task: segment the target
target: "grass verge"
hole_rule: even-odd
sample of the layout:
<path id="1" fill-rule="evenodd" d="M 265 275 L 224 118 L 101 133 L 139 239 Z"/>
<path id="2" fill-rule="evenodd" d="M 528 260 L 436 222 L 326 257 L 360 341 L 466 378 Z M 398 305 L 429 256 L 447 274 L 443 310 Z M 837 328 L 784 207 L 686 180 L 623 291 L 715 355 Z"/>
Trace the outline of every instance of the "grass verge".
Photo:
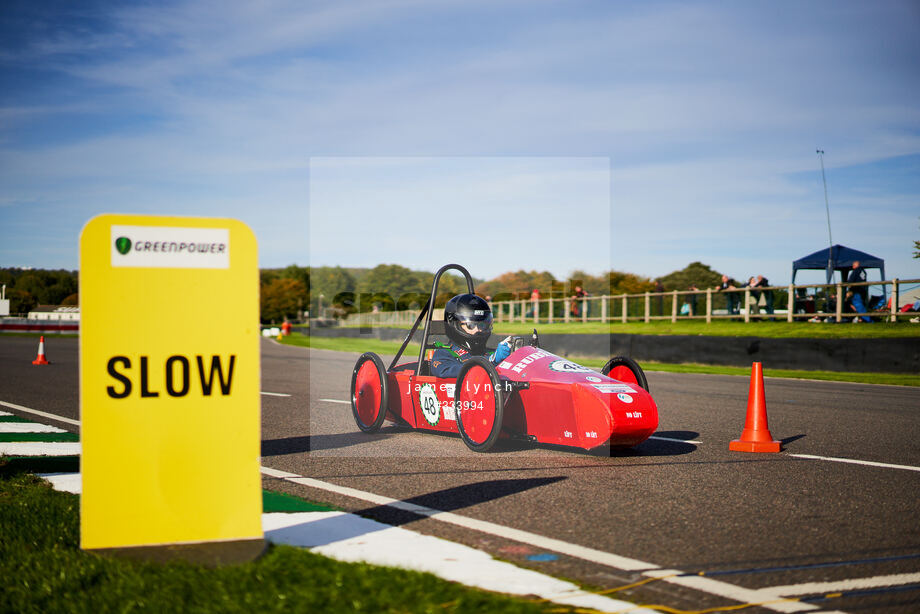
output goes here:
<path id="1" fill-rule="evenodd" d="M 4 579 L 0 599 L 0 611 L 28 613 L 81 612 L 96 614 L 111 612 L 290 612 L 294 611 L 407 612 L 557 612 L 571 609 L 472 589 L 438 579 L 433 575 L 361 564 L 343 563 L 300 549 L 275 545 L 256 562 L 213 569 L 181 562 L 163 564 L 138 562 L 95 555 L 79 549 L 78 496 L 53 490 L 47 483 L 24 471 L 22 464 L 11 466 L 0 459 L 0 573 Z"/>
<path id="2" fill-rule="evenodd" d="M 383 341 L 376 339 L 355 338 L 315 337 L 304 335 L 291 335 L 282 338 L 280 342 L 286 345 L 309 347 L 316 349 L 358 353 L 371 352 L 388 355 L 395 355 L 401 346 L 401 342 L 389 341 Z M 417 358 L 420 344 L 410 343 L 405 350 L 404 355 Z"/>
<path id="3" fill-rule="evenodd" d="M 788 370 L 764 368 L 764 376 L 769 377 L 891 385 L 920 386 L 920 375 L 904 374 Z M 311 337 L 303 335 L 293 335 L 282 339 L 283 344 L 311 347 L 317 349 L 359 353 L 371 351 L 382 355 L 393 355 L 400 348 L 401 343 L 367 339 Z M 751 371 L 750 367 L 740 367 L 693 364 L 670 364 L 650 362 L 641 362 L 644 370 L 683 373 L 717 374 L 749 376 Z M 605 364 L 606 359 L 579 357 L 569 357 L 574 361 L 587 367 L 600 368 Z M 406 351 L 408 356 L 417 356 L 419 348 L 418 344 L 410 344 Z"/>

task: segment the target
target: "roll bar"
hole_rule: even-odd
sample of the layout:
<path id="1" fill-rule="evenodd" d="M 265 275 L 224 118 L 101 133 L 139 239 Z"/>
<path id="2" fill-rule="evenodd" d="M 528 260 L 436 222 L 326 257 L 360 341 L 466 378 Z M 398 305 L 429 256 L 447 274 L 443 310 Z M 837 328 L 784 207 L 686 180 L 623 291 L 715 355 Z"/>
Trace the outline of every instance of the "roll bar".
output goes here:
<path id="1" fill-rule="evenodd" d="M 431 293 L 420 313 L 392 362 L 388 370 L 393 370 L 412 337 L 418 328 L 423 318 L 425 318 L 425 324 L 416 372 L 416 376 L 420 375 L 431 326 L 431 319 L 437 295 L 439 281 L 443 273 L 452 269 L 462 273 L 467 283 L 468 293 L 475 294 L 472 278 L 467 269 L 458 264 L 448 264 L 441 267 L 436 273 L 433 280 Z"/>

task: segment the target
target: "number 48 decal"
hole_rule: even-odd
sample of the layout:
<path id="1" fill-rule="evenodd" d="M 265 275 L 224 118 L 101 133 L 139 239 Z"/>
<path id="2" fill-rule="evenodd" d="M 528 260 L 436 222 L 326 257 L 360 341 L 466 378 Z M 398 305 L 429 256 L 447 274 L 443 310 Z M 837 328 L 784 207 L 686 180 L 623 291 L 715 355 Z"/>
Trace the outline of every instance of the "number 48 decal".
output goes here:
<path id="1" fill-rule="evenodd" d="M 419 393 L 419 402 L 422 413 L 426 421 L 432 426 L 437 425 L 440 419 L 440 404 L 438 400 L 434 384 L 425 384 L 421 386 Z"/>

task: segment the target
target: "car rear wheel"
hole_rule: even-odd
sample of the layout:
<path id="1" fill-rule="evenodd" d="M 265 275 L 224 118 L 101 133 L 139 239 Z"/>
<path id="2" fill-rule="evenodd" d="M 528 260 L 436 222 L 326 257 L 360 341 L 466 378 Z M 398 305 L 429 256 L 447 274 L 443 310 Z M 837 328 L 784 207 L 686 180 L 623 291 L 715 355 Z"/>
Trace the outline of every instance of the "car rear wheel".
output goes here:
<path id="1" fill-rule="evenodd" d="M 643 370 L 635 361 L 628 357 L 622 356 L 615 356 L 608 361 L 602 369 L 601 373 L 621 382 L 636 384 L 647 391 L 649 391 L 648 382 Z"/>
<path id="2" fill-rule="evenodd" d="M 388 401 L 387 376 L 382 360 L 375 353 L 369 352 L 359 357 L 354 368 L 351 383 L 351 402 L 354 419 L 360 430 L 367 433 L 376 432 L 381 427 L 387 412 Z"/>
<path id="3" fill-rule="evenodd" d="M 458 376 L 455 388 L 455 407 L 459 432 L 465 444 L 473 451 L 484 452 L 492 448 L 502 429 L 504 402 L 504 395 L 501 382 L 493 364 L 483 357 L 474 357 L 464 363 Z"/>

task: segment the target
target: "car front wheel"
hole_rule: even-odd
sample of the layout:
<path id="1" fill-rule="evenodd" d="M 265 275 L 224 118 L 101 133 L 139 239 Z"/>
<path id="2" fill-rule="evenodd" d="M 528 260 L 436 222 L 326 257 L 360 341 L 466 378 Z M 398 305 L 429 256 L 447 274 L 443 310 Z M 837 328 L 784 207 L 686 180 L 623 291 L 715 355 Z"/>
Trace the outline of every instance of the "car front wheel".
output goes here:
<path id="1" fill-rule="evenodd" d="M 454 400 L 458 426 L 461 437 L 466 445 L 473 451 L 484 452 L 492 448 L 502 429 L 504 402 L 504 395 L 501 381 L 493 364 L 483 357 L 474 357 L 463 364 L 456 383 Z"/>

